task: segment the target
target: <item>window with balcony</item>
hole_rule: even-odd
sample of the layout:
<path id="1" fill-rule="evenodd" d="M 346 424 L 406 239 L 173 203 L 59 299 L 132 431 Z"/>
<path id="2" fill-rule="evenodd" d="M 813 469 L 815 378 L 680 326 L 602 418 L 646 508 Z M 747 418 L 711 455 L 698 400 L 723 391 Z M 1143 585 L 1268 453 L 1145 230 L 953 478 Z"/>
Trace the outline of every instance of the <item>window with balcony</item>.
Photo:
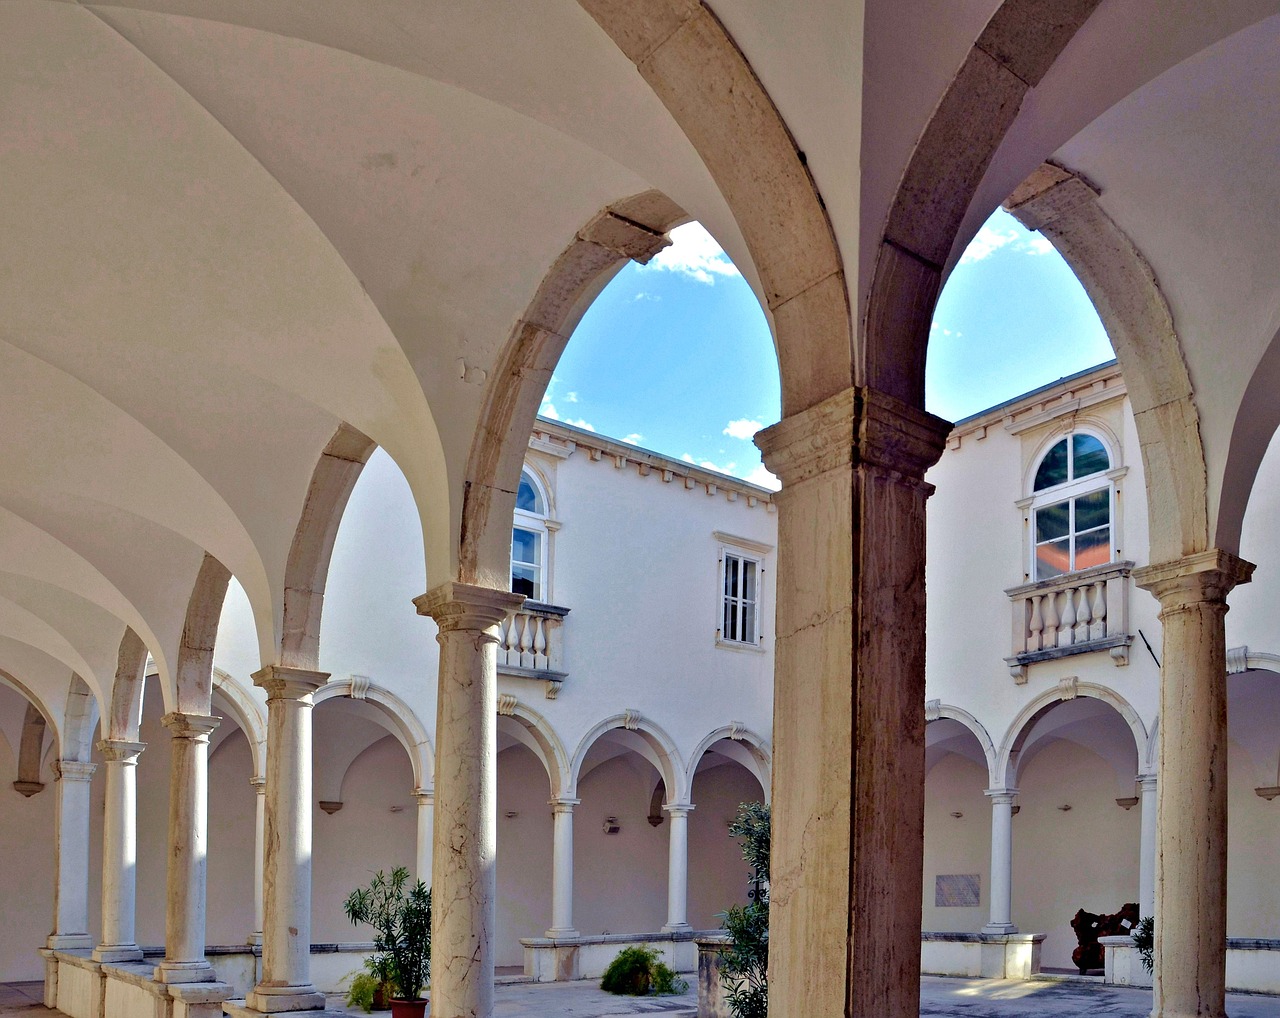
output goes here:
<path id="1" fill-rule="evenodd" d="M 1054 444 L 1043 457 L 1035 474 L 1032 506 L 1034 554 L 1034 580 L 1044 580 L 1106 564 L 1113 559 L 1112 522 L 1113 486 L 1108 474 L 1112 464 L 1106 447 L 1099 438 L 1087 433 L 1075 433 Z"/>
<path id="2" fill-rule="evenodd" d="M 546 563 L 547 557 L 547 502 L 541 487 L 528 469 L 522 473 L 517 495 L 511 546 L 511 590 L 535 601 L 549 600 Z"/>

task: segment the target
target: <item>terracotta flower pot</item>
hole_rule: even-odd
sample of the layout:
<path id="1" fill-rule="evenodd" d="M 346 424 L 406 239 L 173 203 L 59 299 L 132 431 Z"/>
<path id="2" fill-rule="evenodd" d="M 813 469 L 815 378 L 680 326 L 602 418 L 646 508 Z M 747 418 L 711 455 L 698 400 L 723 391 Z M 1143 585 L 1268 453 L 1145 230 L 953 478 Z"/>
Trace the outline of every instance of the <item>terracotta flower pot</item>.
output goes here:
<path id="1" fill-rule="evenodd" d="M 392 998 L 391 1003 L 391 1018 L 424 1018 L 429 1002 L 426 998 L 411 1000 Z"/>

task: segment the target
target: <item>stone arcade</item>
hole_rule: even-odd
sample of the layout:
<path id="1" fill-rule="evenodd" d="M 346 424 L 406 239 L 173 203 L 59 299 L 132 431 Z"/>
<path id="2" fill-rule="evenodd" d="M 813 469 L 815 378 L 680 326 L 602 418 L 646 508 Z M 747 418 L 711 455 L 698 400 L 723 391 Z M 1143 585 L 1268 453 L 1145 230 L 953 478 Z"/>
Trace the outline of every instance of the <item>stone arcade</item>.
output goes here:
<path id="1" fill-rule="evenodd" d="M 1252 571 L 1241 531 L 1259 466 L 1280 417 L 1277 264 L 1280 2 L 823 0 L 803 5 L 665 0 L 432 5 L 165 0 L 99 5 L 13 0 L 0 6 L 0 307 L 0 382 L 7 428 L 0 460 L 0 667 L 57 738 L 56 800 L 56 898 L 49 952 L 93 948 L 85 886 L 94 741 L 100 739 L 112 806 L 101 953 L 130 952 L 127 806 L 146 655 L 153 661 L 170 741 L 169 852 L 163 961 L 105 985 L 106 1016 L 216 1011 L 223 993 L 205 952 L 209 744 L 215 738 L 213 650 L 231 576 L 248 602 L 270 725 L 263 768 L 262 980 L 247 1001 L 257 1011 L 310 1005 L 307 739 L 326 678 L 319 649 L 328 568 L 342 510 L 375 446 L 404 474 L 422 528 L 425 612 L 442 627 L 434 784 L 433 885 L 438 902 L 434 1010 L 444 1017 L 488 1014 L 493 968 L 497 641 L 507 612 L 512 510 L 539 399 L 576 320 L 619 264 L 650 256 L 673 225 L 694 217 L 720 239 L 768 309 L 779 356 L 784 420 L 759 438 L 783 489 L 777 498 L 776 605 L 772 792 L 776 813 L 771 994 L 775 1016 L 916 1013 L 925 797 L 925 472 L 940 455 L 950 427 L 922 409 L 931 310 L 945 276 L 986 215 L 1002 201 L 1066 256 L 1100 310 L 1127 384 L 1147 492 L 1148 563 L 1131 578 L 1159 601 L 1165 634 L 1157 762 L 1156 1014 L 1223 1014 L 1226 835 L 1225 611 Z M 670 833 L 697 822 L 674 770 L 665 775 Z M 91 957 L 57 965 L 58 993 L 90 985 Z M 622 704 L 617 726 L 652 748 L 658 736 Z"/>

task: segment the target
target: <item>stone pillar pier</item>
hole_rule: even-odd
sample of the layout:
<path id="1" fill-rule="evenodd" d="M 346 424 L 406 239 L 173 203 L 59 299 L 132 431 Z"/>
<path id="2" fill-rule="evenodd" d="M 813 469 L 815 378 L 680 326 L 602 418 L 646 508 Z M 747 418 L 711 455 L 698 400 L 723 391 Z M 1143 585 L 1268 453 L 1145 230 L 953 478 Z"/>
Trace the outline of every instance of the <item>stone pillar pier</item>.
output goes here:
<path id="1" fill-rule="evenodd" d="M 89 893 L 88 888 L 89 868 L 90 782 L 97 764 L 71 760 L 59 760 L 55 765 L 56 779 L 54 926 L 47 943 L 48 948 L 56 950 L 87 950 L 94 946 L 88 930 Z"/>
<path id="2" fill-rule="evenodd" d="M 414 792 L 417 808 L 416 878 L 430 886 L 432 879 L 431 866 L 433 851 L 434 807 L 434 789 L 418 788 Z"/>
<path id="3" fill-rule="evenodd" d="M 329 674 L 273 664 L 253 674 L 253 681 L 267 692 L 268 722 L 264 822 L 262 976 L 254 990 L 247 995 L 246 1004 L 252 1010 L 268 1013 L 322 1009 L 326 1000 L 310 981 L 312 816 L 312 694 L 329 679 Z"/>
<path id="4" fill-rule="evenodd" d="M 440 647 L 435 784 L 435 813 L 432 887 L 433 903 L 432 1010 L 434 1018 L 489 1018 L 493 1012 L 495 896 L 496 892 L 496 651 L 499 623 L 523 603 L 523 596 L 505 591 L 448 581 L 414 600 L 419 613 L 436 620 Z"/>
<path id="5" fill-rule="evenodd" d="M 1251 577 L 1254 566 L 1228 553 L 1215 549 L 1133 571 L 1136 583 L 1159 599 L 1163 636 L 1157 800 L 1158 818 L 1155 887 L 1154 1018 L 1223 1018 L 1225 1013 L 1227 746 L 1225 613 L 1227 592 Z"/>
<path id="6" fill-rule="evenodd" d="M 573 827 L 574 809 L 582 800 L 567 798 L 556 798 L 549 801 L 553 814 L 553 865 L 552 926 L 546 933 L 547 938 L 562 938 L 578 936 L 578 932 L 573 925 L 573 876 L 574 870 L 573 847 Z"/>
<path id="7" fill-rule="evenodd" d="M 101 939 L 93 954 L 94 961 L 114 963 L 141 960 L 142 952 L 136 943 L 135 928 L 137 846 L 136 835 L 136 770 L 138 758 L 146 744 L 117 740 L 102 740 L 97 747 L 106 760 L 105 807 L 103 833 Z"/>
<path id="8" fill-rule="evenodd" d="M 1157 837 L 1157 798 L 1158 780 L 1155 774 L 1145 774 L 1138 777 L 1141 796 L 1141 819 L 1139 874 L 1139 898 L 1140 912 L 1143 917 L 1154 915 L 1155 902 Z"/>
<path id="9" fill-rule="evenodd" d="M 688 853 L 688 816 L 695 806 L 687 804 L 662 805 L 662 810 L 668 814 L 670 820 L 669 843 L 668 910 L 668 919 L 663 928 L 663 932 L 686 932 L 692 930 L 687 921 Z"/>
<path id="10" fill-rule="evenodd" d="M 214 982 L 216 977 L 205 957 L 207 843 L 207 772 L 209 736 L 222 719 L 206 715 L 173 712 L 165 715 L 161 720 L 171 733 L 171 761 L 169 802 L 166 931 L 165 958 L 155 970 L 154 980 L 164 983 Z"/>
<path id="11" fill-rule="evenodd" d="M 263 942 L 264 910 L 264 888 L 263 865 L 265 846 L 265 803 L 266 779 L 256 775 L 250 779 L 250 784 L 255 790 L 255 839 L 254 862 L 254 889 L 255 909 L 254 928 L 247 941 L 250 946 L 261 946 Z"/>
<path id="12" fill-rule="evenodd" d="M 780 692 L 774 701 L 770 992 L 771 1018 L 829 1015 L 896 1017 L 918 1014 L 923 850 L 924 731 L 925 502 L 932 489 L 922 477 L 940 455 L 951 425 L 880 391 L 858 387 L 845 390 L 756 435 L 767 465 L 784 483 L 778 497 L 778 550 L 775 672 Z"/>
<path id="13" fill-rule="evenodd" d="M 989 789 L 984 792 L 991 799 L 992 811 L 990 898 L 990 920 L 982 930 L 984 934 L 1003 935 L 1017 933 L 1017 928 L 1011 921 L 1012 857 L 1012 808 L 1017 795 L 1017 789 Z"/>

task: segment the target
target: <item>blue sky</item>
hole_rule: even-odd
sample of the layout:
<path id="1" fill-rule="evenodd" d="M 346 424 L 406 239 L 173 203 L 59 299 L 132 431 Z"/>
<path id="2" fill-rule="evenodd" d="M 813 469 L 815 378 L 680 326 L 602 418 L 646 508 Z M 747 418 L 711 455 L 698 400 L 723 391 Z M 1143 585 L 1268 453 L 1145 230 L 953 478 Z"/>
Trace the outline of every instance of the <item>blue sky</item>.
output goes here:
<path id="1" fill-rule="evenodd" d="M 544 415 L 769 486 L 775 486 L 750 438 L 757 429 L 777 421 L 780 413 L 777 363 L 770 332 L 755 296 L 715 241 L 696 223 L 672 231 L 673 243 L 646 266 L 626 265 L 592 305 L 575 332 L 556 371 L 541 410 Z M 1026 232 L 1010 215 L 998 210 L 978 233 L 944 288 L 935 316 L 926 377 L 926 401 L 929 410 L 954 421 L 1113 356 L 1109 343 L 1090 303 L 1071 271 L 1043 237 Z"/>

